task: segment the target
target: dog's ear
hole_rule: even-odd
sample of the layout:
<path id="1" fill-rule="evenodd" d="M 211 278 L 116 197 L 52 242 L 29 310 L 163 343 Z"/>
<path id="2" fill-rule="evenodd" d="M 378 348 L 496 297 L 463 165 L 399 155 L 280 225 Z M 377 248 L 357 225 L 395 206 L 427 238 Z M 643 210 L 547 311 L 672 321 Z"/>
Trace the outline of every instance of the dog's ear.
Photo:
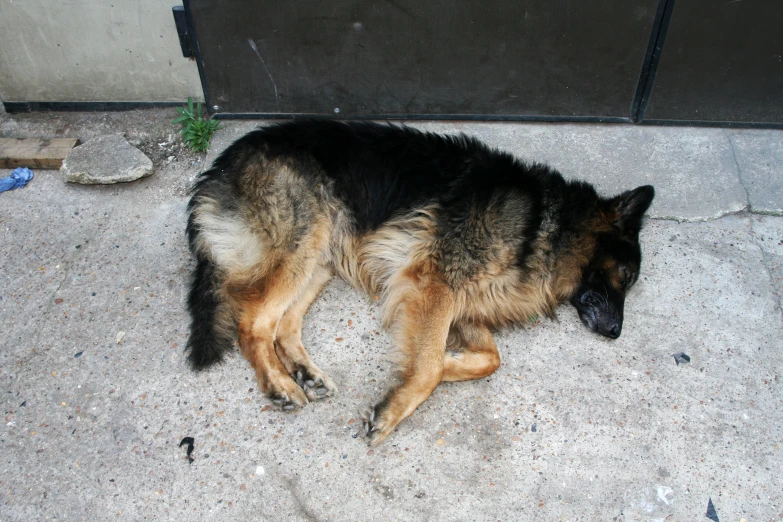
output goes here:
<path id="1" fill-rule="evenodd" d="M 610 223 L 619 230 L 625 237 L 636 237 L 641 227 L 643 215 L 652 203 L 655 193 L 653 186 L 645 185 L 623 193 L 613 198 L 608 201 L 608 214 Z"/>

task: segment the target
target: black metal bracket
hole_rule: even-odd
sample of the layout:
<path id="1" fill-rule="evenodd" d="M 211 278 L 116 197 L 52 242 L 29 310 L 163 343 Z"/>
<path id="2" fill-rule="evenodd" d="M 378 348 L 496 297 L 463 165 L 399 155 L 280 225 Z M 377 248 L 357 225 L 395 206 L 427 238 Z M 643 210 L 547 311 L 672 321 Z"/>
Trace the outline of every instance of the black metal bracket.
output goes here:
<path id="1" fill-rule="evenodd" d="M 189 30 L 184 6 L 173 6 L 172 10 L 177 30 L 182 51 L 184 57 L 189 58 L 193 56 L 193 52 L 191 44 L 190 34 Z"/>
<path id="2" fill-rule="evenodd" d="M 659 5 L 657 10 L 652 32 L 642 69 L 632 107 L 631 119 L 635 123 L 641 123 L 651 94 L 657 69 L 674 6 L 675 0 L 659 0 Z"/>

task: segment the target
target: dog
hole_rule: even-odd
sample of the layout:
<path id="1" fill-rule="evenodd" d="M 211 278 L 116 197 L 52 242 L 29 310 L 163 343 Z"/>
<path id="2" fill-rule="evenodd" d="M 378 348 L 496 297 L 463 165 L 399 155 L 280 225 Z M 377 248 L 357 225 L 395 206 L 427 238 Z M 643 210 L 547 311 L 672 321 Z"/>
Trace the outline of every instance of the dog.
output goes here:
<path id="1" fill-rule="evenodd" d="M 364 418 L 364 433 L 373 447 L 380 443 L 433 392 L 440 382 L 479 379 L 491 375 L 501 364 L 492 331 L 528 321 L 531 316 L 553 317 L 558 304 L 570 302 L 587 328 L 614 340 L 622 333 L 624 298 L 639 276 L 641 257 L 639 238 L 643 217 L 654 197 L 653 186 L 642 186 L 610 198 L 601 197 L 589 183 L 566 180 L 544 164 L 527 163 L 464 135 L 437 135 L 398 125 L 324 120 L 297 120 L 258 129 L 237 140 L 196 180 L 188 207 L 187 237 L 196 261 L 188 301 L 192 329 L 186 348 L 191 366 L 198 371 L 222 360 L 236 341 L 255 371 L 260 389 L 284 411 L 336 394 L 337 386 L 313 361 L 301 342 L 303 316 L 334 273 L 355 286 L 382 298 L 382 323 L 391 330 L 399 355 L 399 379 Z"/>

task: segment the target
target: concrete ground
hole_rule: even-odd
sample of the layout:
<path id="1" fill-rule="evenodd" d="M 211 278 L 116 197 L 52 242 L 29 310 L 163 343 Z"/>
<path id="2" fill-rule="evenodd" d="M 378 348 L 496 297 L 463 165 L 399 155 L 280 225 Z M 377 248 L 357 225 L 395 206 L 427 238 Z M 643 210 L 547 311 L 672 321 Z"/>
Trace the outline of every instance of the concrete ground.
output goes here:
<path id="1" fill-rule="evenodd" d="M 783 395 L 781 391 L 783 252 L 783 131 L 601 125 L 415 122 L 415 127 L 444 132 L 464 131 L 526 158 L 550 162 L 568 176 L 586 178 L 608 194 L 652 182 L 658 193 L 642 236 L 644 258 L 641 278 L 628 298 L 622 338 L 610 342 L 586 331 L 569 305 L 558 309 L 559 318 L 496 335 L 503 362 L 497 374 L 478 382 L 445 384 L 381 446 L 372 450 L 358 437 L 359 411 L 381 396 L 391 375 L 390 338 L 379 326 L 376 303 L 335 279 L 316 302 L 307 317 L 304 340 L 315 360 L 340 385 L 340 395 L 293 413 L 278 412 L 258 393 L 251 368 L 239 355 L 203 374 L 190 372 L 183 355 L 189 327 L 184 302 L 191 263 L 183 235 L 188 186 L 206 160 L 179 147 L 171 110 L 133 113 L 0 115 L 0 136 L 93 136 L 120 131 L 152 157 L 158 172 L 131 185 L 66 186 L 55 171 L 37 171 L 29 186 L 0 195 L 0 375 L 4 421 L 0 435 L 0 520 L 379 520 L 704 521 L 710 499 L 720 522 L 783 520 Z M 258 122 L 224 122 L 208 159 Z M 193 462 L 189 464 L 180 439 L 194 437 Z M 691 362 L 677 365 L 672 353 L 688 353 Z"/>

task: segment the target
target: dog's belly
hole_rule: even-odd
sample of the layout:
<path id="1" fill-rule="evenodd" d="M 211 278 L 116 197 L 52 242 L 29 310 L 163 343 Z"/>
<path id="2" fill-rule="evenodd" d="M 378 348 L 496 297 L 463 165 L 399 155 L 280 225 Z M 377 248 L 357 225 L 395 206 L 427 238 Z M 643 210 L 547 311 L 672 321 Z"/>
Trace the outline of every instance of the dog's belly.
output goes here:
<path id="1" fill-rule="evenodd" d="M 482 324 L 493 328 L 525 322 L 540 316 L 550 316 L 557 303 L 551 289 L 548 270 L 531 270 L 526 276 L 513 263 L 513 250 L 500 245 L 491 256 L 466 262 L 463 256 L 450 254 L 441 247 L 437 239 L 436 228 L 426 211 L 420 211 L 389 223 L 372 232 L 359 236 L 349 235 L 344 230 L 334 233 L 329 262 L 335 273 L 355 287 L 383 300 L 384 323 L 390 324 L 394 308 L 407 291 L 414 291 L 419 279 L 427 280 L 434 278 L 442 282 L 452 290 L 456 307 L 455 322 L 467 321 Z"/>

